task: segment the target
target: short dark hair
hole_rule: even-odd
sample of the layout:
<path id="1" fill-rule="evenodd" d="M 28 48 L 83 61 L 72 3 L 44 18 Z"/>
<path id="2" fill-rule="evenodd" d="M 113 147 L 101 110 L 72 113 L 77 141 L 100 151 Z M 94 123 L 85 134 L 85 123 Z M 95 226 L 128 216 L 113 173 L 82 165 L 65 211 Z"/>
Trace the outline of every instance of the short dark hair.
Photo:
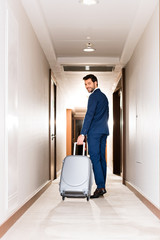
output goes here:
<path id="1" fill-rule="evenodd" d="M 91 79 L 93 83 L 94 82 L 97 82 L 97 86 L 98 84 L 98 80 L 96 76 L 92 74 L 90 74 L 86 75 L 84 78 L 83 76 L 83 80 L 86 80 Z"/>

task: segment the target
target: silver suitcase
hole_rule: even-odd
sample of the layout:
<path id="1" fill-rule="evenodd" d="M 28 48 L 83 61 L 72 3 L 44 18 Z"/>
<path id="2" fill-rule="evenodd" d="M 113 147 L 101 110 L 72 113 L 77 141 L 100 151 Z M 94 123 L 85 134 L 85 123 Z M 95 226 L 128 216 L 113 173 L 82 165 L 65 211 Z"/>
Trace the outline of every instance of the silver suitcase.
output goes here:
<path id="1" fill-rule="evenodd" d="M 88 157 L 84 155 L 85 149 L 85 143 L 83 143 L 83 155 L 75 155 L 76 151 L 76 147 L 77 143 L 75 142 L 74 144 L 74 148 L 73 155 L 65 157 L 63 161 L 62 171 L 61 174 L 59 188 L 60 194 L 61 196 L 64 201 L 65 197 L 72 198 L 87 198 L 87 201 L 89 201 L 91 193 L 92 181 L 92 165 L 89 157 Z"/>

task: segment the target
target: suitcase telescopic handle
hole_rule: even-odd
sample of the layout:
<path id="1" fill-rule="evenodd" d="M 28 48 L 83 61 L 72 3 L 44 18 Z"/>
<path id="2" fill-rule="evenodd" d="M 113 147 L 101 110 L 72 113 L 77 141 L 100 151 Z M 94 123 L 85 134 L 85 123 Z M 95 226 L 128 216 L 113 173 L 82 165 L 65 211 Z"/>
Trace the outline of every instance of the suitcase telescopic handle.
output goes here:
<path id="1" fill-rule="evenodd" d="M 76 148 L 77 142 L 75 142 L 74 145 L 73 155 L 77 154 L 76 153 Z M 85 154 L 85 142 L 83 142 L 83 157 Z"/>

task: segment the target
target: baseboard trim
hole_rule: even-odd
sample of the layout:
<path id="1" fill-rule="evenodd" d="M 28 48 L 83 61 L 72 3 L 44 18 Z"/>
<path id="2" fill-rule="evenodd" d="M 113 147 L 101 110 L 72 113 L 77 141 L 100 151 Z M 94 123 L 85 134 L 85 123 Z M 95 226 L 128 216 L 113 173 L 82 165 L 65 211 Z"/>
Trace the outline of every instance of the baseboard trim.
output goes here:
<path id="1" fill-rule="evenodd" d="M 147 199 L 139 192 L 138 193 L 137 189 L 134 188 L 130 183 L 123 179 L 123 183 L 139 198 L 153 213 L 155 215 L 160 219 L 160 209 L 159 209 Z"/>
<path id="2" fill-rule="evenodd" d="M 57 173 L 57 178 L 61 175 L 61 171 L 60 169 Z"/>
<path id="3" fill-rule="evenodd" d="M 50 181 L 38 192 L 29 200 L 19 209 L 11 216 L 1 225 L 0 226 L 0 239 L 13 225 L 27 210 L 41 195 L 45 192 L 47 188 L 51 185 L 52 181 Z"/>

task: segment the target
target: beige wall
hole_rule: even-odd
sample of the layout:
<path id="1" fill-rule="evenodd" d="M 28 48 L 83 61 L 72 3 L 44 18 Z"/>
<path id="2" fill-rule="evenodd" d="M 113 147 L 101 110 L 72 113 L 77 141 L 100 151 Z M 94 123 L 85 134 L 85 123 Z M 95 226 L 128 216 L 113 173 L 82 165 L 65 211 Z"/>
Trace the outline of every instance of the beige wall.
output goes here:
<path id="1" fill-rule="evenodd" d="M 127 145 L 126 152 L 126 180 L 129 182 L 149 200 L 155 205 L 159 207 L 160 206 L 159 191 L 160 193 L 159 178 L 160 173 L 159 170 L 159 37 L 159 17 L 158 6 L 157 6 L 154 13 L 145 30 L 135 50 L 131 59 L 127 65 L 126 70 L 126 105 L 127 109 L 126 118 L 126 129 L 127 137 L 126 141 Z"/>
<path id="2" fill-rule="evenodd" d="M 0 164 L 0 190 L 1 194 L 0 201 L 0 223 L 2 222 L 5 217 L 5 188 L 4 184 L 5 174 L 5 146 L 4 142 L 5 138 L 5 131 L 4 133 L 5 125 L 5 120 L 4 116 L 5 110 L 5 1 L 1 0 L 0 1 L 0 113 L 1 111 L 0 118 Z"/>
<path id="3" fill-rule="evenodd" d="M 0 148 L 1 152 L 0 161 L 0 190 L 1 194 L 0 203 L 0 222 L 3 222 L 8 216 L 22 205 L 36 193 L 48 181 L 49 169 L 49 144 L 48 140 L 49 126 L 48 112 L 49 96 L 49 66 L 43 52 L 21 5 L 20 0 L 11 0 L 7 1 L 1 1 L 0 8 L 0 15 L 2 26 L 0 29 L 0 47 L 2 50 L 0 57 L 0 64 L 2 67 L 0 71 L 1 78 L 0 99 L 1 97 L 0 106 L 1 111 L 0 126 L 1 130 L 0 139 Z"/>

